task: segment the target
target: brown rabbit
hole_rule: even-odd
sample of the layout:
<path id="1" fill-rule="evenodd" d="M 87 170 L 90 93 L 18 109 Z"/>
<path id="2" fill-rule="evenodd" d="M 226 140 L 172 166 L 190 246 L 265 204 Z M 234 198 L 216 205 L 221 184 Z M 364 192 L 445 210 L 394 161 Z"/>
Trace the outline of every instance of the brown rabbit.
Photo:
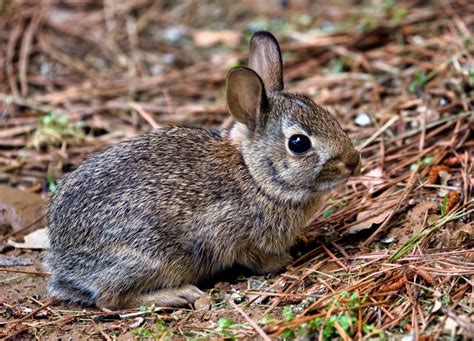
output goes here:
<path id="1" fill-rule="evenodd" d="M 227 79 L 227 101 L 229 110 L 237 122 L 228 132 L 210 129 L 175 127 L 158 129 L 118 144 L 91 158 L 63 180 L 53 197 L 48 216 L 51 249 L 46 263 L 53 275 L 49 285 L 50 296 L 60 300 L 103 307 L 129 306 L 154 303 L 161 306 L 179 306 L 194 302 L 202 293 L 195 284 L 232 265 L 239 264 L 261 274 L 279 270 L 292 261 L 288 252 L 299 232 L 331 189 L 344 184 L 359 167 L 360 156 L 331 114 L 304 96 L 284 92 L 281 55 L 277 40 L 269 32 L 258 32 L 251 38 L 250 68 L 239 67 L 231 70 Z"/>

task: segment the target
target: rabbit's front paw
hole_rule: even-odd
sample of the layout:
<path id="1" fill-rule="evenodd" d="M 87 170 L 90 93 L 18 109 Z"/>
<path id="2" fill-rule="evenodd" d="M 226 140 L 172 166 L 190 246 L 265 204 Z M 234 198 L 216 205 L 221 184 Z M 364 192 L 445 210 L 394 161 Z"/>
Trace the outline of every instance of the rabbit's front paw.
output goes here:
<path id="1" fill-rule="evenodd" d="M 149 305 L 153 304 L 157 306 L 176 307 L 184 307 L 194 303 L 198 298 L 206 294 L 193 285 L 187 285 L 182 287 L 174 288 L 164 289 L 142 296 L 138 302 L 142 305 Z"/>
<path id="2" fill-rule="evenodd" d="M 267 274 L 268 273 L 272 274 L 277 273 L 282 270 L 286 268 L 287 266 L 293 262 L 293 257 L 288 253 L 284 253 L 286 254 L 278 255 L 274 255 L 268 256 L 262 260 L 261 268 L 263 273 Z"/>

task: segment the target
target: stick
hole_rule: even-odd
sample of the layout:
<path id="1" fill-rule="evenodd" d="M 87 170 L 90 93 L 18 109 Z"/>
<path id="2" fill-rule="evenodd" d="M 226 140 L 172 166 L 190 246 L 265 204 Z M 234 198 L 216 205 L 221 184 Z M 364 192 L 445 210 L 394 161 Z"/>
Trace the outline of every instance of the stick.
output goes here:
<path id="1" fill-rule="evenodd" d="M 229 300 L 229 304 L 242 315 L 255 330 L 262 338 L 263 340 L 267 341 L 271 341 L 271 338 L 259 327 L 257 323 L 250 318 L 240 307 L 231 300 Z"/>

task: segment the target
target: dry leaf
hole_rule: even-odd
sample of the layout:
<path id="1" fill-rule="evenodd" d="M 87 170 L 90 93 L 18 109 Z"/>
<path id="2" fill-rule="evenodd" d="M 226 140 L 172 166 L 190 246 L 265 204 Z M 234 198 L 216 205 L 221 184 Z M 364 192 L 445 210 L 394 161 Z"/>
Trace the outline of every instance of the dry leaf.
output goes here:
<path id="1" fill-rule="evenodd" d="M 194 42 L 197 46 L 202 47 L 207 47 L 215 45 L 219 43 L 231 47 L 240 45 L 241 36 L 240 32 L 236 31 L 227 30 L 221 31 L 201 30 L 197 30 L 192 33 Z"/>
<path id="2" fill-rule="evenodd" d="M 382 169 L 379 167 L 374 169 L 373 169 L 363 175 L 364 180 L 361 181 L 364 186 L 368 188 L 372 191 L 374 187 L 384 183 L 383 177 L 383 173 Z"/>
<path id="3" fill-rule="evenodd" d="M 439 194 L 440 197 L 444 198 L 444 196 L 448 195 L 450 189 L 446 188 L 448 185 L 448 181 L 451 177 L 451 174 L 447 171 L 442 170 L 442 171 L 439 172 L 440 184 L 443 187 L 440 187 Z"/>
<path id="4" fill-rule="evenodd" d="M 36 194 L 27 192 L 6 186 L 0 186 L 0 226 L 4 225 L 11 226 L 14 231 L 16 231 L 33 223 L 44 215 L 44 213 L 46 206 L 46 200 Z M 39 221 L 31 227 L 34 228 L 41 227 L 42 222 Z"/>
<path id="5" fill-rule="evenodd" d="M 442 307 L 442 303 L 438 300 L 435 300 L 435 302 L 432 308 L 431 313 L 435 313 L 439 311 Z"/>
<path id="6" fill-rule="evenodd" d="M 24 242 L 20 243 L 10 240 L 7 243 L 17 248 L 36 249 L 48 249 L 49 247 L 48 228 L 43 228 L 33 232 L 29 234 L 24 237 Z"/>
<path id="7" fill-rule="evenodd" d="M 209 310 L 214 302 L 215 304 L 215 300 L 209 295 L 203 295 L 197 299 L 194 303 L 194 306 L 196 310 Z"/>
<path id="8" fill-rule="evenodd" d="M 392 199 L 386 201 L 383 206 L 378 208 L 361 212 L 358 214 L 356 219 L 357 223 L 348 229 L 347 233 L 352 234 L 370 228 L 374 224 L 380 224 L 392 213 L 393 207 L 398 201 L 398 199 Z"/>
<path id="9" fill-rule="evenodd" d="M 133 320 L 135 321 L 128 326 L 128 327 L 134 329 L 132 328 L 137 328 L 144 322 L 144 318 L 142 317 L 137 317 Z"/>

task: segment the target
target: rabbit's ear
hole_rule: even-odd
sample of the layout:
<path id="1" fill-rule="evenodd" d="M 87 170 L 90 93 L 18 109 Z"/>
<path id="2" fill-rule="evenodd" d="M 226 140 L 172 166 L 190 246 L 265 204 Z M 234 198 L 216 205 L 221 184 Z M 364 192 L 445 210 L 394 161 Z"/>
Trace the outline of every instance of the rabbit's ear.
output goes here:
<path id="1" fill-rule="evenodd" d="M 264 86 L 262 81 L 256 72 L 248 68 L 242 67 L 238 67 L 231 70 L 228 75 L 226 87 L 227 103 L 229 110 L 236 120 L 246 125 L 253 130 L 263 119 L 263 115 L 266 111 L 268 107 L 268 102 Z"/>
<path id="2" fill-rule="evenodd" d="M 254 34 L 251 39 L 250 46 L 249 67 L 257 72 L 257 73 L 262 79 L 268 93 L 269 92 L 282 91 L 284 87 L 283 78 L 283 74 L 282 59 L 279 45 L 275 37 L 270 33 L 265 31 L 261 31 Z"/>

